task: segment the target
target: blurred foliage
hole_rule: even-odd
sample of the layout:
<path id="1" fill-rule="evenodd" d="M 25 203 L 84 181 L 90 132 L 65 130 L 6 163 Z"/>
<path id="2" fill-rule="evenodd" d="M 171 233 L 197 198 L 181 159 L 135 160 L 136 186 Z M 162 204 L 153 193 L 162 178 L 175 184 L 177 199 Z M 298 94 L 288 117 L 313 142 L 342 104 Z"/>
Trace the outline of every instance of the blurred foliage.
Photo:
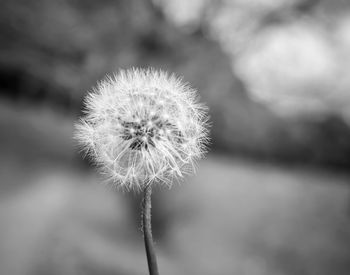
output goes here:
<path id="1" fill-rule="evenodd" d="M 247 90 L 253 98 L 264 103 L 277 113 L 289 116 L 309 116 L 317 117 L 334 113 L 342 117 L 350 124 L 349 108 L 350 104 L 348 75 L 350 71 L 350 62 L 348 57 L 350 52 L 350 6 L 347 1 L 293 0 L 250 0 L 246 1 L 236 0 L 203 0 L 189 1 L 158 0 L 159 5 L 163 7 L 169 19 L 182 28 L 192 32 L 199 29 L 218 42 L 231 58 L 233 71 L 238 75 L 247 86 Z"/>
<path id="2" fill-rule="evenodd" d="M 232 73 L 233 66 L 241 59 L 227 51 L 220 37 L 228 39 L 243 39 L 245 33 L 255 33 L 261 26 L 262 22 L 273 22 L 278 25 L 280 21 L 265 18 L 287 18 L 313 10 L 300 1 L 262 1 L 259 6 L 253 1 L 233 1 L 231 5 L 240 7 L 241 16 L 232 16 L 222 3 L 229 3 L 217 1 L 193 1 L 192 16 L 201 20 L 191 31 L 174 23 L 168 17 L 169 12 L 161 5 L 161 1 L 123 0 L 118 1 L 66 0 L 55 1 L 39 0 L 34 2 L 22 0 L 3 0 L 2 5 L 0 23 L 1 42 L 0 61 L 0 91 L 2 95 L 17 102 L 27 102 L 33 106 L 44 105 L 64 113 L 73 114 L 79 113 L 83 95 L 107 73 L 133 66 L 153 66 L 176 72 L 198 89 L 204 102 L 211 108 L 213 148 L 224 150 L 228 152 L 262 158 L 297 162 L 320 163 L 340 167 L 350 167 L 350 128 L 339 115 L 321 116 L 316 119 L 305 116 L 297 119 L 278 116 L 265 105 L 251 98 L 248 92 L 250 88 L 245 78 L 240 74 L 241 79 Z M 236 22 L 242 28 L 230 32 L 228 28 L 235 28 L 235 25 L 224 23 L 226 18 L 237 18 L 242 21 Z M 217 29 L 213 28 L 211 35 L 208 27 L 209 22 L 216 22 L 221 18 Z M 256 25 L 252 28 L 244 24 L 248 19 Z M 196 13 L 196 2 L 199 9 L 199 17 Z M 234 40 L 234 45 L 244 45 Z M 249 69 L 247 73 L 251 74 L 255 72 Z"/>

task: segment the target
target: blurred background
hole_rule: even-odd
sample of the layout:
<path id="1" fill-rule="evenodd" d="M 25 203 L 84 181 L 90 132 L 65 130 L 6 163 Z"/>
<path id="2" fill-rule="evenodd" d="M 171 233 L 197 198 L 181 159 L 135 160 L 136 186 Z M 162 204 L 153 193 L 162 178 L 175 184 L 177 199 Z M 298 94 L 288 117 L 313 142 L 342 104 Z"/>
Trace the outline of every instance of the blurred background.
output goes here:
<path id="1" fill-rule="evenodd" d="M 105 74 L 135 66 L 160 68 L 180 75 L 200 92 L 201 100 L 210 107 L 212 144 L 207 158 L 199 163 L 198 173 L 170 190 L 160 189 L 154 191 L 153 220 L 160 274 L 217 275 L 349 275 L 350 269 L 350 2 L 346 0 L 75 0 L 1 0 L 0 7 L 0 275 L 73 275 L 148 274 L 140 225 L 140 196 L 121 192 L 100 184 L 99 177 L 88 160 L 83 160 L 72 140 L 74 122 L 81 113 L 82 98 Z"/>

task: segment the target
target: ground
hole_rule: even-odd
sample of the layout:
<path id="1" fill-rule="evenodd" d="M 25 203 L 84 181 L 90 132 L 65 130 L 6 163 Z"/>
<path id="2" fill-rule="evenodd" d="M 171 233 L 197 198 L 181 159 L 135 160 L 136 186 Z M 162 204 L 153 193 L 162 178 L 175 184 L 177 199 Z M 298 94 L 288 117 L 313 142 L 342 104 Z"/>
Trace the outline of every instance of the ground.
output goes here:
<path id="1" fill-rule="evenodd" d="M 171 190 L 160 188 L 154 191 L 153 212 L 154 231 L 161 274 L 220 275 L 234 274 L 261 275 L 307 275 L 350 274 L 350 239 L 349 202 L 350 188 L 348 175 L 314 168 L 294 167 L 241 159 L 212 152 L 205 160 L 199 163 L 197 174 L 174 186 Z M 147 274 L 147 269 L 138 214 L 139 197 L 114 190 L 110 187 L 101 185 L 96 174 L 79 163 L 71 146 L 72 122 L 66 118 L 51 116 L 47 110 L 14 109 L 3 105 L 1 109 L 1 121 L 2 157 L 0 208 L 0 256 L 1 274 L 11 275 L 40 274 Z M 21 156 L 22 149 L 27 153 Z M 28 159 L 31 153 L 33 160 Z"/>

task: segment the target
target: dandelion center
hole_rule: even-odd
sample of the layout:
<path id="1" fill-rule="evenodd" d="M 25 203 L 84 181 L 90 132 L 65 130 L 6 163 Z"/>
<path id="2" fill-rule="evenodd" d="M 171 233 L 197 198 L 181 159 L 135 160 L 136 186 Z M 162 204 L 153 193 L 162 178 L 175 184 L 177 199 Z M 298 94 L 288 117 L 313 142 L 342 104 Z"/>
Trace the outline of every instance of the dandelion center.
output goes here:
<path id="1" fill-rule="evenodd" d="M 139 119 L 136 121 L 122 121 L 119 123 L 123 126 L 121 137 L 125 140 L 131 140 L 130 149 L 135 150 L 149 150 L 149 147 L 156 147 L 156 142 L 163 140 L 169 140 L 173 137 L 177 138 L 177 142 L 182 143 L 183 141 L 182 135 L 180 131 L 171 123 L 167 120 L 162 119 L 159 115 L 154 115 L 144 119 Z"/>

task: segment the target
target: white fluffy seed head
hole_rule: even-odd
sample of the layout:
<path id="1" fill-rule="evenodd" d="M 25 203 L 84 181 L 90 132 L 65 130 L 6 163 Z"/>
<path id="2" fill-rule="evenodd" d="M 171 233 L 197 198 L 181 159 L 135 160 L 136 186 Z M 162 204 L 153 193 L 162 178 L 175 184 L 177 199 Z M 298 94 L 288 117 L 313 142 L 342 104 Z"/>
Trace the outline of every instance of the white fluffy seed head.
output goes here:
<path id="1" fill-rule="evenodd" d="M 75 136 L 85 153 L 91 157 L 101 169 L 105 175 L 119 187 L 137 190 L 148 184 L 166 184 L 170 186 L 175 178 L 181 178 L 186 173 L 193 171 L 195 161 L 202 157 L 205 151 L 208 138 L 208 123 L 207 108 L 203 105 L 198 103 L 196 91 L 173 75 L 151 69 L 132 69 L 120 71 L 112 77 L 108 77 L 97 85 L 87 96 L 85 100 L 85 114 L 76 125 L 76 132 Z"/>

